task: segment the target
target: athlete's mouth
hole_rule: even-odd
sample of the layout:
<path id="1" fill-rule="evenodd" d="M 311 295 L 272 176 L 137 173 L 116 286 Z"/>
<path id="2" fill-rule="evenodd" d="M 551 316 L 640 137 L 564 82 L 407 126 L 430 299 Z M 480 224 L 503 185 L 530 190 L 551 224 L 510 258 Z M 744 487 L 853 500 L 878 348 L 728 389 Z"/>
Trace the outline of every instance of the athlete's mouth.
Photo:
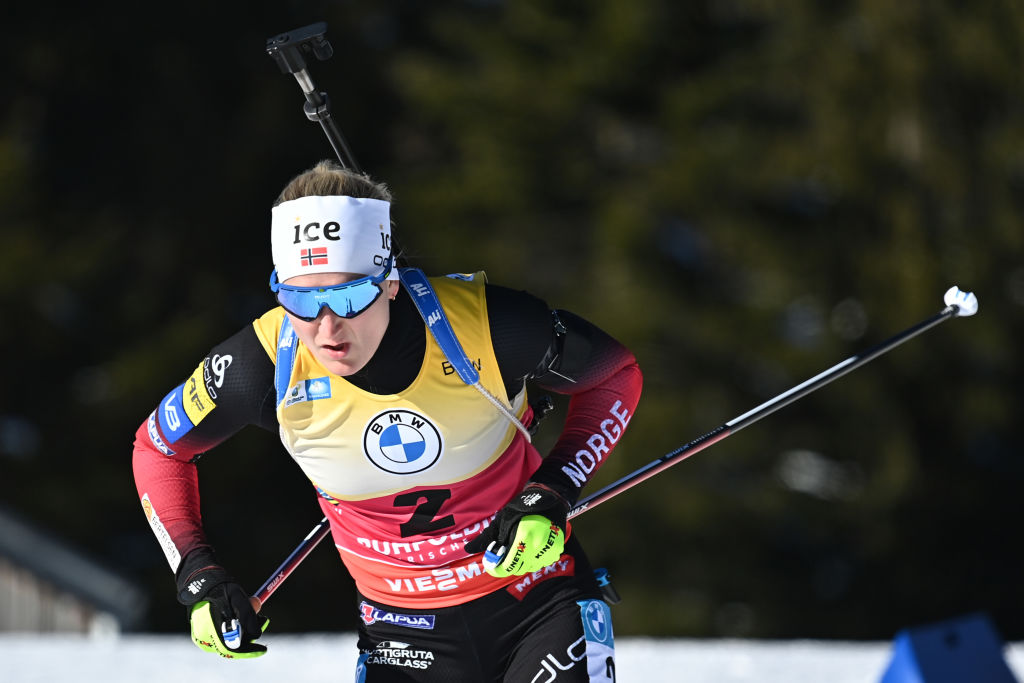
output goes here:
<path id="1" fill-rule="evenodd" d="M 321 347 L 329 357 L 336 359 L 344 358 L 348 353 L 350 346 L 349 342 L 343 342 L 336 344 L 322 344 Z"/>

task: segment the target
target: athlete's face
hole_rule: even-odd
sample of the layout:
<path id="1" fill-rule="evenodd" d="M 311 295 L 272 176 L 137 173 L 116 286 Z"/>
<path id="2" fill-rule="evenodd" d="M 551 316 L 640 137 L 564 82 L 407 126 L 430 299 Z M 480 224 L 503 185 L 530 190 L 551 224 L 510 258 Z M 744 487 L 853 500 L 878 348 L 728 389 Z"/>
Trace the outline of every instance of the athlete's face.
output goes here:
<path id="1" fill-rule="evenodd" d="M 287 313 L 297 336 L 327 370 L 338 376 L 348 376 L 362 369 L 375 353 L 390 321 L 389 300 L 396 295 L 399 285 L 397 281 L 386 281 L 381 284 L 384 294 L 356 317 L 347 319 L 337 315 L 328 307 L 324 305 L 315 321 L 306 321 Z M 296 276 L 288 279 L 286 284 L 299 287 L 332 287 L 364 276 L 348 273 L 321 273 Z"/>

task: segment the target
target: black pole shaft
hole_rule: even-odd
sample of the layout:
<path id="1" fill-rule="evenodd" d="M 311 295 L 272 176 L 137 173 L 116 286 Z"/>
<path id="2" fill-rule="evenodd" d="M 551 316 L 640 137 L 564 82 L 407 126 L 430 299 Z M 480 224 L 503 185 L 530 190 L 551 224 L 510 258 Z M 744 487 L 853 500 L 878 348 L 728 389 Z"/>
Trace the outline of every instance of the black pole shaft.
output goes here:
<path id="1" fill-rule="evenodd" d="M 319 123 L 342 166 L 361 174 L 362 170 L 339 128 L 332 115 L 329 98 L 325 92 L 316 90 L 306 69 L 294 74 L 307 101 L 304 106 L 304 111 L 308 119 Z"/>
<path id="2" fill-rule="evenodd" d="M 657 474 L 667 468 L 722 440 L 787 405 L 811 393 L 938 324 L 957 315 L 958 306 L 949 306 L 942 311 L 860 354 L 855 355 L 722 425 L 609 485 L 580 501 L 569 512 L 566 518 L 571 519 Z"/>
<path id="3" fill-rule="evenodd" d="M 358 173 L 363 173 L 355 159 L 339 128 L 333 118 L 329 114 L 320 120 L 320 124 L 331 144 L 340 163 L 345 167 Z"/>
<path id="4" fill-rule="evenodd" d="M 257 613 L 275 591 L 294 570 L 312 551 L 320 541 L 327 536 L 330 530 L 328 520 L 325 516 L 311 531 L 295 549 L 258 590 L 251 599 L 257 603 L 253 606 Z"/>

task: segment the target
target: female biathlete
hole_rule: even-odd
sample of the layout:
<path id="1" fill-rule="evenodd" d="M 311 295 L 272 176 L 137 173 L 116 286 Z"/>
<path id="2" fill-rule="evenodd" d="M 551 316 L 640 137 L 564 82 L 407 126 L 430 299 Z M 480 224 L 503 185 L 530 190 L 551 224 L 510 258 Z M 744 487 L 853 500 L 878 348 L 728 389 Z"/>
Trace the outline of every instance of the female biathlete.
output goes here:
<path id="1" fill-rule="evenodd" d="M 614 649 L 610 612 L 578 539 L 566 522 L 567 512 L 621 439 L 638 403 L 643 379 L 633 354 L 597 327 L 526 292 L 487 283 L 482 272 L 427 278 L 421 271 L 399 267 L 391 243 L 390 192 L 384 184 L 324 161 L 289 181 L 271 210 L 271 238 L 274 267 L 270 285 L 279 305 L 210 350 L 187 378 L 164 397 L 136 432 L 133 463 L 134 479 L 146 516 L 174 572 L 179 601 L 188 607 L 193 641 L 201 648 L 228 658 L 260 657 L 267 649 L 257 642 L 267 622 L 252 609 L 247 592 L 217 560 L 201 523 L 197 465 L 198 457 L 249 424 L 278 432 L 286 450 L 312 482 L 344 565 L 353 577 L 358 594 L 353 608 L 359 648 L 357 681 L 527 681 L 613 681 Z M 570 396 L 564 427 L 553 448 L 543 459 L 529 439 L 534 413 L 527 399 L 526 384 Z M 454 370 L 465 360 L 479 377 L 472 385 Z"/>

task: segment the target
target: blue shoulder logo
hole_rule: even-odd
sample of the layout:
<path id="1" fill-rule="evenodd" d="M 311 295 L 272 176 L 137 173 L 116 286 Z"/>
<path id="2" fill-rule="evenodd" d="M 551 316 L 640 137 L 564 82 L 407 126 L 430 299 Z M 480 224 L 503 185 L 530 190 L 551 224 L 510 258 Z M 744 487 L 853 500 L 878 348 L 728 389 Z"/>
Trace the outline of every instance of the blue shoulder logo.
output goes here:
<path id="1" fill-rule="evenodd" d="M 183 383 L 169 393 L 162 401 L 158 411 L 160 426 L 169 444 L 173 444 L 193 428 L 193 424 L 186 413 L 183 401 Z"/>
<path id="2" fill-rule="evenodd" d="M 300 381 L 291 387 L 288 391 L 285 398 L 285 407 L 302 402 L 329 398 L 332 396 L 329 377 L 325 377 L 313 378 Z"/>

